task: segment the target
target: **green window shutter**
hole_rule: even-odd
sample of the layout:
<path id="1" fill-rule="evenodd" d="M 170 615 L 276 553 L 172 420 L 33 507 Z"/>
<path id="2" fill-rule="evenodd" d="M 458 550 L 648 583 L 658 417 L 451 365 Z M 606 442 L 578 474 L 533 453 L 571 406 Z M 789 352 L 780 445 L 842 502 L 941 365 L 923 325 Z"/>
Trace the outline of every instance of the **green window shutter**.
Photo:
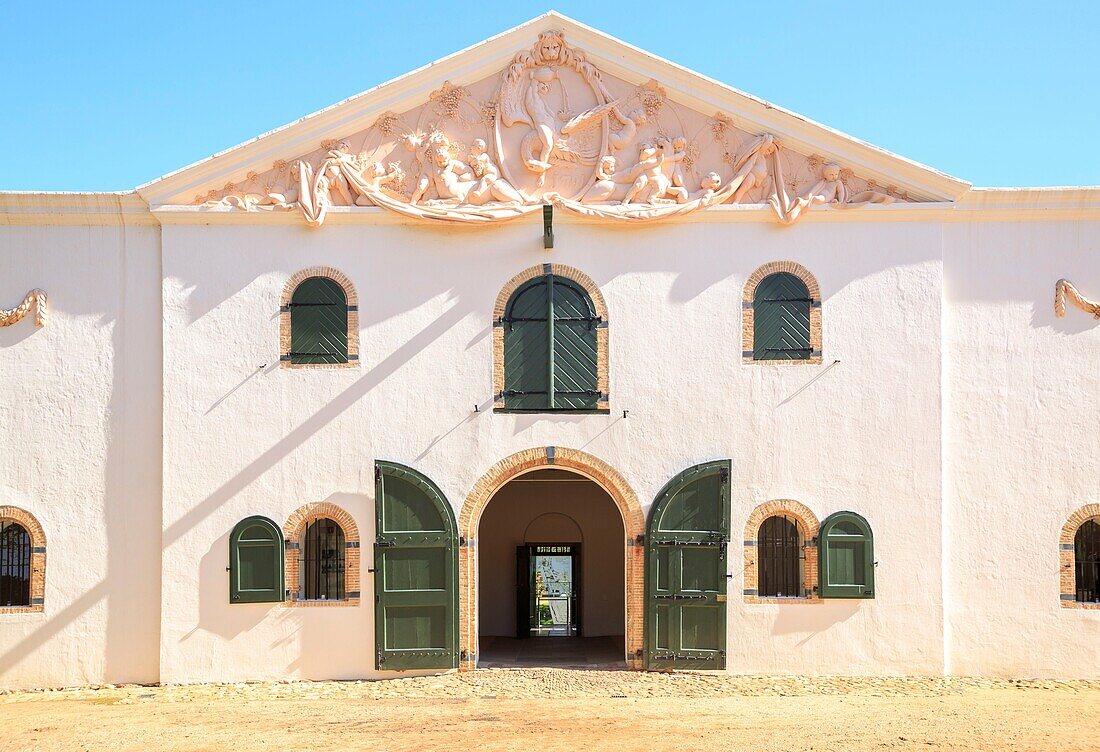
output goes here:
<path id="1" fill-rule="evenodd" d="M 508 304 L 502 324 L 504 328 L 504 367 L 505 375 L 504 400 L 506 408 L 521 410 L 550 409 L 550 343 L 551 329 L 549 321 L 550 287 L 547 276 L 526 283 L 514 293 Z"/>
<path id="2" fill-rule="evenodd" d="M 342 287 L 333 280 L 326 277 L 311 277 L 300 283 L 293 293 L 290 305 L 291 327 L 291 344 L 290 361 L 297 364 L 336 364 L 348 362 L 348 308 L 346 296 Z"/>
<path id="3" fill-rule="evenodd" d="M 280 602 L 284 600 L 284 542 L 281 528 L 265 517 L 256 516 L 240 521 L 230 535 L 230 603 Z"/>
<path id="4" fill-rule="evenodd" d="M 821 598 L 874 598 L 874 556 L 872 531 L 866 520 L 857 514 L 850 512 L 838 512 L 829 516 L 822 524 L 819 535 L 819 593 Z"/>
<path id="5" fill-rule="evenodd" d="M 430 479 L 414 470 L 396 463 L 379 461 L 376 465 L 376 539 L 374 549 L 374 560 L 376 668 L 390 670 L 421 669 L 450 669 L 458 666 L 458 590 L 457 583 L 458 547 L 457 526 L 453 511 L 440 489 Z"/>
<path id="6" fill-rule="evenodd" d="M 645 583 L 646 605 L 645 661 L 647 669 L 724 669 L 726 662 L 726 641 L 727 551 L 730 523 L 730 461 L 723 460 L 698 465 L 678 474 L 660 493 L 650 511 L 645 543 Z"/>
<path id="7" fill-rule="evenodd" d="M 506 409 L 537 411 L 595 410 L 601 397 L 598 389 L 597 350 L 597 329 L 602 323 L 587 292 L 570 280 L 548 274 L 526 283 L 512 295 L 500 325 L 504 327 L 504 368 L 505 374 L 504 401 Z"/>
<path id="8" fill-rule="evenodd" d="M 753 305 L 754 317 L 754 360 L 788 360 L 809 359 L 813 354 L 810 338 L 810 312 L 812 304 L 807 287 L 798 277 L 788 273 L 777 273 L 765 277 L 756 288 Z"/>
<path id="9" fill-rule="evenodd" d="M 587 292 L 574 283 L 556 276 L 552 281 L 553 298 L 553 369 L 554 408 L 561 410 L 595 410 L 599 399 L 597 375 L 597 326 L 601 323 Z"/>

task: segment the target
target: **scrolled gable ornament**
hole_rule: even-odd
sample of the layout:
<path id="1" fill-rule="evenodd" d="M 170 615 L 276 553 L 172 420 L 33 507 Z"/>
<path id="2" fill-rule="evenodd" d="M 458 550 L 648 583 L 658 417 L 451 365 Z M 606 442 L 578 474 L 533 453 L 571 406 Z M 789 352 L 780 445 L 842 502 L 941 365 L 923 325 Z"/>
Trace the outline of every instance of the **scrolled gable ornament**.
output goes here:
<path id="1" fill-rule="evenodd" d="M 20 304 L 10 309 L 0 309 L 0 327 L 5 327 L 15 324 L 28 314 L 32 306 L 35 310 L 35 326 L 40 328 L 46 325 L 48 317 L 48 305 L 46 293 L 40 289 L 33 289 L 26 294 Z"/>

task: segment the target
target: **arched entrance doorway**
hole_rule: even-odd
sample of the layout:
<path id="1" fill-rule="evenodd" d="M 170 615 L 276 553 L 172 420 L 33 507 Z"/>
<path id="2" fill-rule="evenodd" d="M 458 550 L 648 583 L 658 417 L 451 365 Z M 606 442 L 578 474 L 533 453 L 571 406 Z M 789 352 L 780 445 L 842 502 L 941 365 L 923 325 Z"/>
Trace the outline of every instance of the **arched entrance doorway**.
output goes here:
<path id="1" fill-rule="evenodd" d="M 520 452 L 497 463 L 476 485 L 464 504 L 458 524 L 464 542 L 459 554 L 461 668 L 477 666 L 483 622 L 487 633 L 515 632 L 525 626 L 516 584 L 524 579 L 516 570 L 532 563 L 521 562 L 523 548 L 534 557 L 570 557 L 571 561 L 555 564 L 561 571 L 570 571 L 579 586 L 573 613 L 567 603 L 538 604 L 530 622 L 539 627 L 538 607 L 553 605 L 558 613 L 550 618 L 551 625 L 563 620 L 565 635 L 573 623 L 578 634 L 613 633 L 618 623 L 627 665 L 640 668 L 643 620 L 643 550 L 637 543 L 644 532 L 644 517 L 635 495 L 620 474 L 594 456 L 576 450 L 548 447 Z M 600 574 L 598 567 L 616 567 L 618 572 Z M 534 540 L 550 536 L 577 540 Z M 489 509 L 494 498 L 501 502 Z"/>

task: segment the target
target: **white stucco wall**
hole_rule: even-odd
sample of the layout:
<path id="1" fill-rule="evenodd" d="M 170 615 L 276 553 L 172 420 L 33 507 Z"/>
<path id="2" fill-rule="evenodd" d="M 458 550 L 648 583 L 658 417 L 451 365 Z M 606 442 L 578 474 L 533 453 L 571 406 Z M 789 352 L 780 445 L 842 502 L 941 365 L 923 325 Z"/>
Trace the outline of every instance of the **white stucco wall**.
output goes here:
<path id="1" fill-rule="evenodd" d="M 542 252 L 535 220 L 484 229 L 410 226 L 382 217 L 377 224 L 333 225 L 316 232 L 294 224 L 164 226 L 165 450 L 162 678 L 166 681 L 278 677 L 374 677 L 372 585 L 365 576 L 361 608 L 294 608 L 228 605 L 226 573 L 227 535 L 248 514 L 266 514 L 281 523 L 300 504 L 324 499 L 342 505 L 356 518 L 364 541 L 373 540 L 373 459 L 386 458 L 414 466 L 438 482 L 457 511 L 474 482 L 496 461 L 522 449 L 550 445 L 584 449 L 618 468 L 647 507 L 666 481 L 688 465 L 719 457 L 733 458 L 733 539 L 738 542 L 754 506 L 773 498 L 797 498 L 822 518 L 839 508 L 858 511 L 874 526 L 879 560 L 877 599 L 858 603 L 748 606 L 730 598 L 729 668 L 744 672 L 940 673 L 943 661 L 940 560 L 940 227 L 935 223 L 807 225 L 783 230 L 766 223 L 679 223 L 631 229 L 562 222 L 554 252 Z M 583 416 L 503 415 L 486 410 L 491 400 L 491 309 L 499 288 L 516 272 L 550 260 L 576 266 L 598 282 L 610 309 L 612 414 Z M 747 366 L 740 363 L 740 301 L 743 282 L 758 265 L 783 258 L 799 261 L 816 273 L 823 289 L 825 362 L 843 361 L 825 373 L 826 366 Z M 338 267 L 355 282 L 360 296 L 361 367 L 349 370 L 289 370 L 277 368 L 278 302 L 285 280 L 297 270 L 322 263 Z M 730 554 L 731 593 L 742 592 L 740 545 Z"/>
<path id="2" fill-rule="evenodd" d="M 60 686 L 108 682 L 150 682 L 158 680 L 160 561 L 160 362 L 159 229 L 154 226 L 54 226 L 36 225 L 0 225 L 0 307 L 14 306 L 31 288 L 41 288 L 49 294 L 49 325 L 36 329 L 33 313 L 0 333 L 0 506 L 11 504 L 31 512 L 43 526 L 47 544 L 44 614 L 0 614 L 0 687 Z"/>
<path id="3" fill-rule="evenodd" d="M 945 495 L 947 600 L 952 614 L 948 622 L 949 668 L 952 673 L 1022 677 L 1100 677 L 1100 612 L 1060 608 L 1058 536 L 1068 517 L 1083 505 L 1100 501 L 1100 436 L 1095 429 L 1100 409 L 1100 326 L 1092 317 L 1069 305 L 1065 319 L 1054 318 L 1054 282 L 1065 276 L 1094 299 L 1100 287 L 1100 223 L 1067 221 L 959 224 L 945 227 L 945 373 L 948 392 Z"/>
<path id="4" fill-rule="evenodd" d="M 1080 310 L 1053 318 L 1053 283 L 1065 275 L 1087 292 L 1100 289 L 1099 223 L 1038 217 L 1033 221 L 813 221 L 791 228 L 725 217 L 635 228 L 558 221 L 556 249 L 543 252 L 537 220 L 479 229 L 424 227 L 380 216 L 365 223 L 333 223 L 317 231 L 286 222 L 152 226 L 7 224 L 0 227 L 0 305 L 11 306 L 34 286 L 50 293 L 51 323 L 36 330 L 30 318 L 0 331 L 0 379 L 10 387 L 0 406 L 0 503 L 24 507 L 43 523 L 48 551 L 45 614 L 0 614 L 0 687 L 51 686 L 102 682 L 375 677 L 371 565 L 375 458 L 408 463 L 438 482 L 457 511 L 473 485 L 497 460 L 523 449 L 553 445 L 591 452 L 622 473 L 646 509 L 666 481 L 692 463 L 729 457 L 733 467 L 727 665 L 734 672 L 1100 677 L 1100 612 L 1063 609 L 1058 604 L 1057 534 L 1069 513 L 1098 499 L 1098 439 L 1089 429 L 1097 412 L 1100 327 Z M 598 282 L 610 310 L 611 415 L 508 415 L 491 413 L 491 310 L 499 288 L 516 272 L 547 260 L 575 266 Z M 263 513 L 281 524 L 300 505 L 322 499 L 340 505 L 356 519 L 363 542 L 362 603 L 357 609 L 228 604 L 226 564 L 229 532 L 242 517 Z M 781 605 L 743 604 L 741 537 L 754 506 L 777 497 L 799 500 L 821 519 L 842 508 L 861 513 L 873 526 L 878 564 L 875 600 Z M 785 259 L 801 262 L 819 278 L 823 298 L 824 363 L 819 366 L 759 366 L 740 363 L 741 289 L 758 265 Z M 323 263 L 339 268 L 355 282 L 360 296 L 361 366 L 345 370 L 290 370 L 278 368 L 278 305 L 285 280 L 296 270 Z"/>

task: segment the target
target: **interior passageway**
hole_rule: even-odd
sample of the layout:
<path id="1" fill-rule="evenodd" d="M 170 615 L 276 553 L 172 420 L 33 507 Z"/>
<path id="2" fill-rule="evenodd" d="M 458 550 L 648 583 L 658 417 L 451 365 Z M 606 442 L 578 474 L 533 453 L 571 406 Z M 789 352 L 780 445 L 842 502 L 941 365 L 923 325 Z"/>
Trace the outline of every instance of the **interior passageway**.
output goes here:
<path id="1" fill-rule="evenodd" d="M 539 469 L 511 480 L 496 493 L 481 517 L 478 532 L 479 621 L 479 666 L 623 666 L 625 623 L 625 534 L 622 519 L 611 497 L 596 483 L 576 473 L 555 469 Z"/>

